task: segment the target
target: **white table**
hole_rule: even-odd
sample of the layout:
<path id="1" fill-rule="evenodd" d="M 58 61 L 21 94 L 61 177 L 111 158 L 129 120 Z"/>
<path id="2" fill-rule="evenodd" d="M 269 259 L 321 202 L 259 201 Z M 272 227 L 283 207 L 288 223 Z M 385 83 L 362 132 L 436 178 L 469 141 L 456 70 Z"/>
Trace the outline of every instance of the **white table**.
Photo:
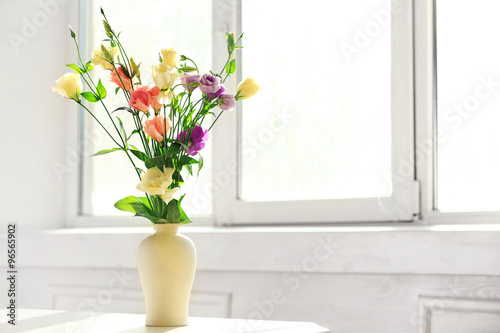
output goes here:
<path id="1" fill-rule="evenodd" d="M 301 322 L 269 321 L 254 322 L 240 319 L 224 319 L 193 317 L 189 317 L 189 325 L 185 327 L 170 328 L 144 327 L 145 315 L 131 314 L 96 313 L 83 313 L 61 311 L 17 309 L 15 326 L 5 323 L 6 311 L 0 311 L 2 318 L 0 325 L 0 332 L 4 333 L 17 332 L 42 333 L 159 333 L 167 332 L 176 333 L 234 333 L 255 332 L 278 333 L 329 333 L 328 329 L 323 328 L 313 323 Z"/>

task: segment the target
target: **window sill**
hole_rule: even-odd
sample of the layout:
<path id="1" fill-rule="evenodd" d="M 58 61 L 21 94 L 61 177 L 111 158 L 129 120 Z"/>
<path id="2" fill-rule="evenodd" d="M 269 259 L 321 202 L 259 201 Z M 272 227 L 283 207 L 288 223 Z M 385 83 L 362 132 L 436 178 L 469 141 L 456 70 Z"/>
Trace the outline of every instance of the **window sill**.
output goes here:
<path id="1" fill-rule="evenodd" d="M 193 240 L 197 248 L 197 269 L 203 271 L 241 271 L 286 272 L 295 270 L 312 271 L 319 273 L 425 274 L 484 275 L 500 275 L 500 225 L 421 225 L 387 226 L 292 227 L 213 227 L 191 226 L 184 228 L 183 233 Z M 25 267 L 94 268 L 107 269 L 136 267 L 137 246 L 145 237 L 153 232 L 152 227 L 130 227 L 126 228 L 97 228 L 65 229 L 22 233 L 18 238 L 20 266 Z"/>

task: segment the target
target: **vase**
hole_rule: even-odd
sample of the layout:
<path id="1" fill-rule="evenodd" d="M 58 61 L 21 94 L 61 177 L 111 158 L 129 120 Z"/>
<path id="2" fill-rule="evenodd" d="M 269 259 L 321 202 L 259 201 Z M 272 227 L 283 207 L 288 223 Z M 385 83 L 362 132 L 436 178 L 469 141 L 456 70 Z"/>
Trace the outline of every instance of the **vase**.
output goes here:
<path id="1" fill-rule="evenodd" d="M 188 325 L 188 305 L 195 272 L 196 260 L 196 251 L 193 242 L 187 237 L 179 233 L 180 224 L 170 224 L 155 224 L 155 233 L 147 237 L 140 243 L 138 251 L 138 263 L 139 275 L 146 305 L 146 326 L 176 327 Z"/>

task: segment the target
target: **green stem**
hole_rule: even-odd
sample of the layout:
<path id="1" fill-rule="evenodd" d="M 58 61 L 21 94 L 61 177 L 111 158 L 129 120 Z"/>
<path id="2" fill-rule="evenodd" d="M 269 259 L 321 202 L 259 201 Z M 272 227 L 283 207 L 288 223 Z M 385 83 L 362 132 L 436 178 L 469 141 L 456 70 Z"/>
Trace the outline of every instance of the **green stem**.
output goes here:
<path id="1" fill-rule="evenodd" d="M 143 146 L 146 154 L 151 158 L 152 157 L 151 152 L 151 151 L 147 142 L 147 140 L 143 131 L 142 130 L 141 125 L 142 123 L 137 113 L 133 115 L 134 122 Z"/>
<path id="2" fill-rule="evenodd" d="M 208 130 L 209 132 L 211 129 L 217 121 L 219 118 L 223 113 L 223 111 L 221 111 L 214 121 L 212 123 Z"/>
<path id="3" fill-rule="evenodd" d="M 77 101 L 77 105 L 78 104 L 84 108 L 94 119 L 103 129 L 114 142 L 116 145 L 122 149 L 126 149 L 125 148 L 121 146 L 109 132 L 106 128 L 91 111 L 82 103 Z"/>

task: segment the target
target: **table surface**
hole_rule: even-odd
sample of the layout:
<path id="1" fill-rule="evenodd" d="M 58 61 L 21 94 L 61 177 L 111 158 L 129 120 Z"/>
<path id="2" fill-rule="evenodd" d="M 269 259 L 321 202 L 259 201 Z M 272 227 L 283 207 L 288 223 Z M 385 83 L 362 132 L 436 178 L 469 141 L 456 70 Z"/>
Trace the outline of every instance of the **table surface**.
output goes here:
<path id="1" fill-rule="evenodd" d="M 172 328 L 160 327 L 145 327 L 145 315 L 131 314 L 69 312 L 65 311 L 43 310 L 17 309 L 15 327 L 5 321 L 6 311 L 0 311 L 2 318 L 0 325 L 0 332 L 59 333 L 160 333 L 166 332 L 175 333 L 232 333 L 255 332 L 278 333 L 329 333 L 328 329 L 323 328 L 313 323 L 280 321 L 257 321 L 237 319 L 225 319 L 194 317 L 189 317 L 189 326 Z"/>

